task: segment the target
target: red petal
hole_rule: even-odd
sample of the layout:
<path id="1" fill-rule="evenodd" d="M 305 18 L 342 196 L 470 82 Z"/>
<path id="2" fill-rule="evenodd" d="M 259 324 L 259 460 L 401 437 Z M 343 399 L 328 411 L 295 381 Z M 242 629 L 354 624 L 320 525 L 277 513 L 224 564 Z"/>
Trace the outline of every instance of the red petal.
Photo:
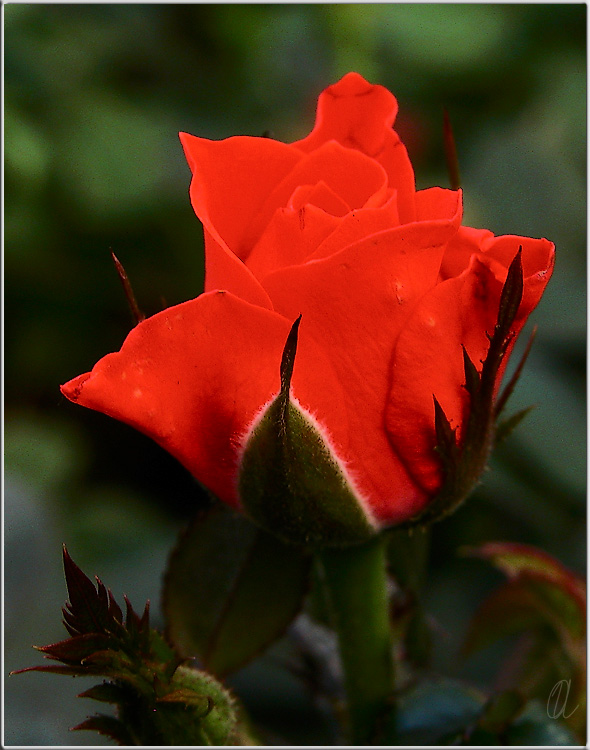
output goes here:
<path id="1" fill-rule="evenodd" d="M 325 90 L 319 97 L 315 126 L 309 136 L 293 144 L 306 152 L 312 151 L 329 140 L 336 140 L 344 146 L 359 150 L 378 161 L 385 169 L 388 175 L 390 187 L 397 189 L 400 215 L 402 222 L 414 221 L 414 201 L 415 183 L 413 170 L 405 148 L 392 128 L 398 109 L 396 98 L 384 87 L 370 84 L 358 73 L 349 73 L 338 82 Z"/>
<path id="2" fill-rule="evenodd" d="M 501 290 L 507 274 L 507 266 L 513 260 L 519 246 L 523 247 L 523 267 L 525 272 L 523 300 L 513 330 L 516 337 L 539 299 L 550 277 L 553 263 L 553 245 L 545 240 L 514 237 L 488 239 L 486 234 L 472 230 L 471 240 L 482 237 L 485 253 L 472 254 L 469 266 L 462 274 L 439 284 L 421 300 L 399 337 L 395 350 L 390 402 L 387 412 L 387 426 L 393 444 L 415 481 L 427 491 L 434 492 L 441 483 L 440 463 L 434 451 L 435 436 L 433 395 L 437 398 L 452 426 L 461 428 L 469 404 L 465 383 L 462 344 L 479 370 L 489 348 L 488 334 L 492 335 L 496 323 Z M 509 357 L 506 357 L 499 375 L 499 380 Z"/>
<path id="3" fill-rule="evenodd" d="M 386 135 L 384 145 L 380 153 L 375 156 L 376 160 L 382 165 L 388 175 L 389 185 L 397 191 L 398 197 L 398 209 L 401 222 L 405 223 L 416 220 L 415 207 L 415 179 L 413 169 L 405 147 L 395 131 L 389 131 Z"/>
<path id="4" fill-rule="evenodd" d="M 417 191 L 415 195 L 416 217 L 416 221 L 445 220 L 454 216 L 457 210 L 457 206 L 462 204 L 462 191 L 457 191 L 436 187 Z"/>
<path id="5" fill-rule="evenodd" d="M 242 259 L 247 255 L 251 248 L 245 235 L 251 223 L 258 214 L 271 192 L 302 158 L 301 153 L 293 147 L 271 139 L 240 136 L 218 141 L 209 140 L 182 133 L 180 137 L 193 177 L 190 189 L 191 200 L 195 212 L 206 228 L 219 244 L 227 246 Z"/>
<path id="6" fill-rule="evenodd" d="M 302 263 L 315 252 L 326 236 L 330 234 L 344 221 L 312 205 L 305 205 L 298 209 L 281 208 L 277 210 L 247 260 L 248 269 L 261 281 L 270 273 L 281 268 Z M 272 310 L 272 302 L 268 305 Z"/>
<path id="7" fill-rule="evenodd" d="M 522 247 L 522 257 L 524 284 L 523 299 L 520 306 L 517 320 L 527 317 L 537 305 L 552 274 L 554 263 L 555 245 L 546 239 L 536 239 L 509 235 L 497 237 L 489 237 L 482 244 L 482 248 L 485 258 L 490 258 L 500 264 L 504 269 L 508 268 L 519 248 Z M 505 281 L 504 271 L 499 280 Z"/>
<path id="8" fill-rule="evenodd" d="M 469 267 L 462 275 L 439 284 L 421 300 L 399 336 L 394 354 L 390 395 L 386 418 L 386 425 L 393 445 L 416 482 L 430 494 L 437 490 L 442 480 L 440 462 L 434 450 L 436 443 L 434 423 L 434 395 L 440 403 L 453 428 L 461 426 L 468 403 L 468 394 L 463 385 L 465 381 L 462 344 L 477 368 L 485 357 L 489 344 L 486 333 L 493 333 L 497 317 L 501 286 L 491 271 L 474 256 Z"/>
<path id="9" fill-rule="evenodd" d="M 278 209 L 246 262 L 247 266 L 259 280 L 263 281 L 266 275 L 281 268 L 327 257 L 364 238 L 398 226 L 397 198 L 394 193 L 385 204 L 377 208 L 364 208 L 349 212 L 340 220 L 310 205 L 301 206 L 298 212 L 282 209 Z M 453 220 L 461 210 L 461 192 L 438 188 L 417 192 L 421 220 L 438 219 Z M 318 184 L 317 191 L 309 186 L 294 191 L 303 200 L 326 195 Z"/>
<path id="10" fill-rule="evenodd" d="M 252 247 L 278 208 L 288 205 L 294 192 L 302 185 L 312 185 L 323 182 L 351 209 L 359 208 L 370 202 L 374 205 L 382 203 L 386 200 L 387 180 L 385 172 L 377 162 L 351 149 L 345 149 L 333 140 L 304 157 L 282 181 L 275 186 L 247 230 L 248 242 Z"/>
<path id="11" fill-rule="evenodd" d="M 482 244 L 488 239 L 493 237 L 493 233 L 487 230 L 475 229 L 462 226 L 448 245 L 441 265 L 440 276 L 441 281 L 459 276 L 469 265 L 471 257 L 474 253 L 481 252 Z"/>
<path id="12" fill-rule="evenodd" d="M 353 212 L 346 217 L 332 234 L 326 238 L 311 259 L 326 257 L 351 244 L 369 236 L 385 230 L 394 228 L 400 224 L 397 208 L 397 196 L 393 195 L 387 204 L 376 209 L 364 209 Z M 445 220 L 458 221 L 462 210 L 462 195 L 460 191 L 454 191 L 437 188 L 416 192 L 417 203 L 421 221 L 436 220 Z"/>
<path id="13" fill-rule="evenodd" d="M 308 151 L 318 148 L 321 144 L 333 139 L 348 147 L 359 149 L 372 156 L 379 152 L 383 145 L 385 128 L 391 128 L 397 114 L 398 106 L 395 97 L 384 87 L 370 84 L 359 74 L 351 72 L 323 91 L 318 100 L 316 122 L 312 132 L 304 139 L 295 143 L 298 148 Z"/>
<path id="14" fill-rule="evenodd" d="M 205 228 L 204 232 L 205 240 L 206 269 L 205 274 L 205 291 L 225 290 L 252 304 L 272 310 L 272 304 L 266 293 L 249 268 L 223 244 L 222 244 Z"/>
<path id="15" fill-rule="evenodd" d="M 327 213 L 337 217 L 341 217 L 347 214 L 350 210 L 350 206 L 339 197 L 323 180 L 315 184 L 298 186 L 293 193 L 287 207 L 296 211 L 308 205 L 312 205 L 321 209 Z"/>
<path id="16" fill-rule="evenodd" d="M 395 192 L 385 204 L 377 208 L 365 208 L 353 211 L 345 216 L 330 235 L 320 244 L 310 258 L 314 260 L 327 257 L 343 249 L 352 243 L 360 241 L 371 235 L 399 226 L 399 219 L 397 209 L 397 196 Z"/>
<path id="17" fill-rule="evenodd" d="M 91 372 L 74 379 L 62 387 L 62 393 L 72 401 L 116 418 L 148 435 L 173 455 L 200 481 L 225 502 L 237 507 L 236 470 L 242 439 L 259 411 L 279 391 L 281 355 L 292 322 L 272 312 L 255 307 L 226 293 L 214 292 L 166 310 L 142 322 L 131 331 L 119 352 L 107 355 L 98 362 Z M 348 434 L 339 386 L 331 374 L 331 364 L 311 339 L 301 335 L 292 385 L 303 405 L 314 413 L 318 408 L 332 425 L 337 425 L 339 436 Z"/>
<path id="18" fill-rule="evenodd" d="M 462 226 L 449 244 L 442 263 L 440 276 L 441 280 L 458 276 L 468 267 L 472 254 L 483 253 L 484 257 L 491 259 L 490 268 L 495 268 L 498 281 L 504 282 L 508 268 L 519 248 L 523 248 L 522 260 L 523 266 L 523 275 L 526 282 L 524 299 L 520 310 L 528 314 L 537 305 L 552 272 L 554 261 L 554 244 L 546 240 L 510 235 L 495 237 L 489 230 L 475 229 Z"/>
<path id="19" fill-rule="evenodd" d="M 384 425 L 385 410 L 389 391 L 391 360 L 395 341 L 417 299 L 435 284 L 445 244 L 455 231 L 461 215 L 459 210 L 453 220 L 407 225 L 369 237 L 328 258 L 271 274 L 264 283 L 276 309 L 289 318 L 301 313 L 310 333 L 329 358 L 344 392 L 348 411 L 349 447 L 343 447 L 340 433 L 317 411 L 318 421 L 328 424 L 336 446 L 377 517 L 383 522 L 398 522 L 414 514 L 426 502 L 423 493 L 410 478 L 404 466 L 392 449 Z"/>

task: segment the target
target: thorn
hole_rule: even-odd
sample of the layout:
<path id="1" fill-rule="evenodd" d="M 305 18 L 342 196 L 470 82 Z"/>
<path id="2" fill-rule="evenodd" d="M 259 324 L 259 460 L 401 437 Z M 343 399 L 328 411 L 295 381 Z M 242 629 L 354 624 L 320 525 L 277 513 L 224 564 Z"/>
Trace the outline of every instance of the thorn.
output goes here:
<path id="1" fill-rule="evenodd" d="M 138 306 L 128 277 L 123 266 L 111 249 L 111 255 L 124 290 L 130 310 L 136 324 L 142 322 L 146 317 L 141 311 Z"/>
<path id="2" fill-rule="evenodd" d="M 445 155 L 450 185 L 452 190 L 456 190 L 460 189 L 460 178 L 458 158 L 454 136 L 447 108 L 443 108 L 443 131 Z"/>

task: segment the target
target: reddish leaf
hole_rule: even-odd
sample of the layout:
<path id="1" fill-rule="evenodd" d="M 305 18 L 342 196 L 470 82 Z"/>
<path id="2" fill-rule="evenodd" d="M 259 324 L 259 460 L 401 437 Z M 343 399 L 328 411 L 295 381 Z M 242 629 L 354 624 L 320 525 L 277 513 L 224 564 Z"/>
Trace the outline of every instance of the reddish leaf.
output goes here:
<path id="1" fill-rule="evenodd" d="M 510 659 L 512 682 L 531 696 L 547 701 L 552 688 L 564 681 L 571 692 L 571 703 L 582 708 L 563 715 L 570 727 L 582 735 L 585 731 L 586 631 L 586 594 L 583 580 L 546 553 L 531 546 L 514 543 L 491 542 L 465 552 L 489 561 L 508 577 L 508 581 L 495 591 L 480 605 L 471 622 L 463 646 L 463 654 L 468 655 L 507 635 L 522 633 L 530 634 L 529 640 L 521 643 L 525 648 L 518 659 L 514 654 Z"/>
<path id="2" fill-rule="evenodd" d="M 75 664 L 80 665 L 92 652 L 104 650 L 116 644 L 113 638 L 107 635 L 98 633 L 88 633 L 83 635 L 75 636 L 67 640 L 41 647 L 34 647 L 39 651 L 43 653 L 46 657 L 61 661 L 66 664 Z"/>
<path id="3" fill-rule="evenodd" d="M 471 622 L 462 647 L 462 656 L 468 656 L 502 638 L 519 633 L 530 628 L 540 627 L 546 623 L 546 618 L 543 612 L 539 607 L 539 603 L 533 593 L 520 583 L 511 582 L 502 586 L 487 597 L 477 610 Z"/>
<path id="4" fill-rule="evenodd" d="M 539 598 L 545 601 L 549 608 L 575 638 L 584 638 L 586 630 L 586 588 L 583 579 L 566 568 L 548 553 L 528 545 L 513 543 L 489 542 L 477 548 L 466 549 L 464 553 L 489 560 L 512 580 L 526 580 L 529 590 L 534 590 Z"/>

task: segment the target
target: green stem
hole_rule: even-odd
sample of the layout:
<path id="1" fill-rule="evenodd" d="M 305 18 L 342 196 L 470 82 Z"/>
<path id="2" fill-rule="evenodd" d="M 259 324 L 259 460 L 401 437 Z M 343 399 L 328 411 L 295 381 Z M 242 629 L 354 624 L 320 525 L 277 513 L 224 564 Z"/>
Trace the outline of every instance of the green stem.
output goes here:
<path id="1" fill-rule="evenodd" d="M 318 556 L 338 637 L 341 657 L 344 671 L 352 744 L 359 745 L 371 744 L 375 741 L 379 720 L 392 710 L 391 702 L 394 685 L 393 641 L 388 609 L 385 538 L 381 535 L 364 544 L 340 549 L 325 549 Z"/>

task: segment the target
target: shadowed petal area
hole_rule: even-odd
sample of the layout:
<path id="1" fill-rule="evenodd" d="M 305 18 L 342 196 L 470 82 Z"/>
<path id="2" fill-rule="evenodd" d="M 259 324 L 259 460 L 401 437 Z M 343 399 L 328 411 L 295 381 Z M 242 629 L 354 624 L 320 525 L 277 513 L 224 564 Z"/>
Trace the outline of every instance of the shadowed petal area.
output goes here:
<path id="1" fill-rule="evenodd" d="M 392 445 L 403 460 L 414 480 L 427 491 L 435 491 L 442 481 L 440 463 L 433 450 L 436 443 L 433 395 L 439 401 L 452 427 L 461 427 L 469 407 L 469 397 L 464 385 L 465 381 L 462 345 L 479 371 L 490 347 L 486 334 L 493 334 L 497 319 L 500 297 L 508 266 L 518 251 L 519 246 L 523 246 L 524 290 L 521 305 L 513 325 L 514 341 L 538 301 L 550 277 L 553 264 L 553 245 L 547 241 L 517 237 L 485 239 L 483 245 L 489 245 L 491 252 L 472 254 L 468 266 L 461 275 L 440 283 L 419 302 L 398 338 L 394 353 L 389 401 L 386 422 Z M 499 374 L 500 379 L 511 349 L 510 345 Z"/>
<path id="2" fill-rule="evenodd" d="M 461 426 L 468 404 L 468 394 L 463 386 L 465 382 L 462 343 L 479 371 L 489 345 L 485 332 L 492 333 L 496 322 L 501 289 L 501 285 L 487 266 L 474 257 L 469 268 L 461 276 L 439 284 L 419 302 L 397 340 L 391 371 L 391 386 L 386 414 L 386 428 L 393 446 L 415 481 L 427 492 L 436 492 L 442 481 L 441 464 L 435 452 L 434 405 L 433 395 L 437 398 L 453 428 Z"/>
<path id="3" fill-rule="evenodd" d="M 276 309 L 289 318 L 300 311 L 315 339 L 330 360 L 343 390 L 348 412 L 350 452 L 343 452 L 343 456 L 361 491 L 367 496 L 376 515 L 382 521 L 395 523 L 417 512 L 427 499 L 408 475 L 403 463 L 391 448 L 384 426 L 385 397 L 389 391 L 391 359 L 395 342 L 416 302 L 435 284 L 446 242 L 456 230 L 461 214 L 459 200 L 456 214 L 450 220 L 407 225 L 369 237 L 326 259 L 273 273 L 263 282 Z M 340 445 L 340 437 L 335 428 L 332 433 L 336 445 Z"/>
<path id="4" fill-rule="evenodd" d="M 469 266 L 471 256 L 475 253 L 480 252 L 483 244 L 487 239 L 495 237 L 491 231 L 483 229 L 474 229 L 469 227 L 461 226 L 458 232 L 449 243 L 442 262 L 440 272 L 440 281 L 457 277 Z"/>
<path id="5" fill-rule="evenodd" d="M 70 400 L 118 419 L 145 433 L 178 459 L 194 476 L 225 502 L 237 507 L 236 473 L 241 441 L 260 410 L 280 389 L 280 365 L 282 353 L 292 322 L 275 313 L 256 307 L 225 292 L 212 292 L 166 310 L 137 325 L 129 334 L 120 351 L 104 356 L 89 373 L 80 376 L 62 386 L 62 393 Z M 347 436 L 346 415 L 338 382 L 334 379 L 329 361 L 309 337 L 301 335 L 292 387 L 303 404 L 330 424 L 335 424 L 339 435 Z"/>
<path id="6" fill-rule="evenodd" d="M 288 204 L 288 208 L 298 211 L 308 205 L 312 205 L 321 209 L 327 213 L 335 217 L 345 216 L 350 210 L 350 206 L 322 180 L 312 185 L 302 185 L 296 188 L 292 194 Z"/>
<path id="7" fill-rule="evenodd" d="M 414 195 L 415 189 L 414 173 L 406 149 L 392 128 L 398 109 L 397 100 L 387 89 L 379 85 L 372 85 L 357 73 L 350 72 L 338 82 L 324 90 L 319 97 L 315 125 L 311 133 L 305 138 L 292 144 L 301 150 L 312 151 L 325 142 L 335 140 L 347 147 L 359 150 L 378 161 L 388 174 L 390 187 L 397 190 L 400 219 L 404 223 L 415 219 Z"/>
<path id="8" fill-rule="evenodd" d="M 272 304 L 266 293 L 252 272 L 224 243 L 218 240 L 204 227 L 206 266 L 204 287 L 206 292 L 218 290 L 225 290 L 246 301 L 272 311 Z"/>

